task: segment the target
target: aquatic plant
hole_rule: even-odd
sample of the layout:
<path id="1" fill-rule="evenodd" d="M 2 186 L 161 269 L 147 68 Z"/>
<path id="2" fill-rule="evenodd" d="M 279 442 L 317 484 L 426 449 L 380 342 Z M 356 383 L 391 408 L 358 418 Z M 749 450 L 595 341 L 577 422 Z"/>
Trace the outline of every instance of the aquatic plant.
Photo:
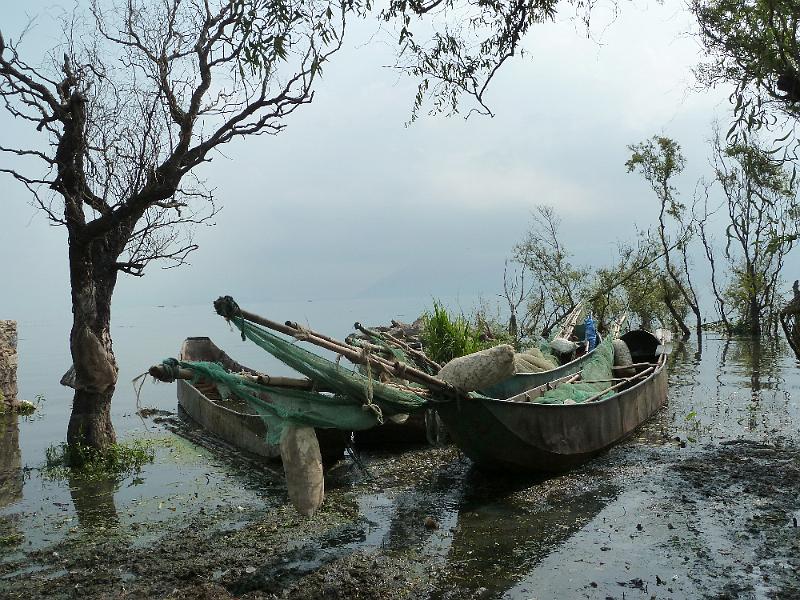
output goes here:
<path id="1" fill-rule="evenodd" d="M 77 477 L 83 479 L 97 479 L 120 478 L 139 473 L 144 465 L 153 462 L 155 455 L 152 442 L 144 440 L 135 440 L 131 442 L 114 444 L 102 451 L 83 445 L 70 445 L 63 443 L 48 447 L 45 451 L 45 463 L 41 470 L 43 477 L 50 479 L 65 479 L 69 477 Z"/>
<path id="2" fill-rule="evenodd" d="M 439 363 L 444 364 L 455 358 L 481 350 L 490 345 L 482 341 L 481 331 L 473 326 L 464 315 L 451 315 L 439 301 L 434 300 L 432 313 L 426 312 L 423 316 L 423 328 L 421 334 L 421 340 L 425 353 L 433 360 Z"/>
<path id="3" fill-rule="evenodd" d="M 0 535 L 0 548 L 5 547 L 16 546 L 20 544 L 24 541 L 24 536 L 19 533 L 12 533 L 7 535 Z"/>

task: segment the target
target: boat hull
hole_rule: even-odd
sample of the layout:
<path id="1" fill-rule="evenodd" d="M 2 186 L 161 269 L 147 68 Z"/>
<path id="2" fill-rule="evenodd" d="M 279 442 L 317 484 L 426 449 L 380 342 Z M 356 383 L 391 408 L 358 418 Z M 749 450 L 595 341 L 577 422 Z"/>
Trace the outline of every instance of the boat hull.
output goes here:
<path id="1" fill-rule="evenodd" d="M 236 447 L 256 455 L 268 458 L 280 458 L 280 445 L 267 444 L 266 439 L 266 427 L 261 417 L 232 411 L 212 401 L 190 383 L 183 380 L 177 380 L 177 387 L 178 404 L 190 418 L 209 432 Z"/>
<path id="2" fill-rule="evenodd" d="M 587 461 L 630 435 L 665 403 L 667 392 L 667 369 L 664 360 L 649 378 L 605 400 L 574 405 L 542 404 L 496 399 L 471 399 L 439 405 L 438 411 L 455 443 L 482 469 L 552 473 L 567 470 Z"/>
<path id="3" fill-rule="evenodd" d="M 210 433 L 235 447 L 255 455 L 269 459 L 280 459 L 280 444 L 270 444 L 266 442 L 267 427 L 262 418 L 249 409 L 243 402 L 234 410 L 228 407 L 234 405 L 229 401 L 214 401 L 196 386 L 186 380 L 177 380 L 177 393 L 178 403 L 186 415 Z M 204 360 L 218 362 L 232 372 L 255 372 L 235 362 L 216 346 L 209 338 L 187 338 L 181 350 L 181 358 L 185 360 Z M 353 433 L 349 431 L 316 428 L 316 432 L 324 465 L 329 466 L 341 459 Z"/>

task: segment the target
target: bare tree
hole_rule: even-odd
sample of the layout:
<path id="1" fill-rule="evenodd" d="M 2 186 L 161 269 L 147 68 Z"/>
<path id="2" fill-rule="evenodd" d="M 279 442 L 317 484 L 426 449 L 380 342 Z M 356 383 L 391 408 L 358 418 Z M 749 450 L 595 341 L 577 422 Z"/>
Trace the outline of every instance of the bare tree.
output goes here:
<path id="1" fill-rule="evenodd" d="M 724 253 L 731 274 L 724 294 L 726 302 L 736 314 L 739 327 L 756 336 L 761 335 L 764 322 L 776 329 L 781 272 L 787 255 L 795 245 L 797 237 L 796 217 L 800 208 L 796 200 L 797 189 L 794 179 L 783 167 L 782 161 L 773 158 L 772 153 L 759 146 L 753 136 L 747 144 L 723 144 L 718 131 L 713 139 L 715 176 L 723 191 L 728 219 Z"/>
<path id="2" fill-rule="evenodd" d="M 721 293 L 718 282 L 720 277 L 718 273 L 713 241 L 706 228 L 706 220 L 704 219 L 699 224 L 698 230 L 703 248 L 711 269 L 711 278 L 712 292 L 714 296 L 716 309 L 722 325 L 729 336 L 733 333 L 733 327 L 729 318 L 724 295 Z M 709 215 L 708 204 L 711 184 L 705 180 L 701 180 L 698 184 L 698 188 L 702 190 L 704 210 L 705 215 Z"/>
<path id="3" fill-rule="evenodd" d="M 542 312 L 535 318 L 542 328 L 541 334 L 547 336 L 553 327 L 557 324 L 574 309 L 580 299 L 581 290 L 585 287 L 588 273 L 587 269 L 571 264 L 572 257 L 561 239 L 560 228 L 561 220 L 550 205 L 537 205 L 532 213 L 532 223 L 524 241 L 514 247 L 514 258 L 530 272 L 535 282 L 534 286 L 531 290 L 533 297 L 540 296 L 543 301 L 534 304 Z"/>
<path id="4" fill-rule="evenodd" d="M 110 331 L 112 297 L 119 272 L 140 276 L 151 261 L 163 260 L 180 265 L 195 246 L 183 225 L 205 223 L 216 213 L 211 195 L 190 172 L 211 159 L 214 151 L 238 137 L 279 133 L 287 116 L 313 99 L 312 87 L 322 65 L 340 48 L 344 26 L 344 7 L 323 1 L 303 2 L 304 10 L 263 9 L 258 2 L 182 2 L 175 0 L 153 3 L 130 0 L 107 15 L 95 1 L 91 6 L 92 27 L 84 29 L 69 21 L 61 56 L 52 55 L 50 67 L 35 68 L 20 57 L 19 43 L 0 37 L 0 92 L 6 111 L 46 135 L 46 143 L 36 148 L 0 146 L 2 152 L 19 160 L 1 170 L 26 186 L 51 222 L 67 228 L 73 315 L 70 343 L 74 375 L 64 380 L 76 389 L 67 437 L 70 444 L 78 443 L 101 449 L 116 441 L 109 410 L 118 372 Z"/>

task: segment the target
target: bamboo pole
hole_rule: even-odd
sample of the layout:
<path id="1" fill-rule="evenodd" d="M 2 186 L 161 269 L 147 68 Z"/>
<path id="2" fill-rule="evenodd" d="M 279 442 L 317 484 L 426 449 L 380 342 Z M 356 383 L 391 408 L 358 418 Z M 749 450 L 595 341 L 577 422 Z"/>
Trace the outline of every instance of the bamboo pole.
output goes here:
<path id="1" fill-rule="evenodd" d="M 239 316 L 246 320 L 313 344 L 341 355 L 355 364 L 364 364 L 371 363 L 379 366 L 392 376 L 413 381 L 434 390 L 454 398 L 465 396 L 451 385 L 405 363 L 398 361 L 393 362 L 375 355 L 367 355 L 329 337 L 319 334 L 307 328 L 293 327 L 294 323 L 286 324 L 281 324 L 245 310 L 239 309 L 236 314 L 227 314 L 226 306 L 234 300 L 224 297 L 214 302 L 215 310 L 225 318 Z"/>
<path id="2" fill-rule="evenodd" d="M 437 372 L 441 370 L 442 366 L 428 357 L 425 353 L 413 348 L 405 342 L 393 336 L 387 332 L 378 332 L 364 326 L 359 322 L 355 322 L 354 328 L 367 335 L 376 337 L 380 339 L 385 338 L 412 356 Z"/>
<path id="3" fill-rule="evenodd" d="M 264 374 L 260 374 L 254 375 L 246 373 L 233 373 L 238 377 L 263 386 L 274 387 L 280 387 L 321 392 L 330 390 L 326 389 L 315 384 L 315 382 L 309 379 L 284 377 L 282 376 L 271 376 Z M 191 369 L 181 368 L 176 371 L 169 369 L 163 365 L 154 365 L 147 371 L 150 375 L 159 380 L 165 382 L 170 382 L 175 379 L 190 380 L 194 379 L 196 374 Z"/>
<path id="4" fill-rule="evenodd" d="M 583 302 L 579 302 L 571 312 L 566 316 L 564 323 L 559 331 L 559 335 L 555 337 L 562 337 L 567 338 L 575 327 L 581 311 L 582 309 Z"/>
<path id="5" fill-rule="evenodd" d="M 612 332 L 612 339 L 619 337 L 619 333 L 624 323 L 628 316 L 628 314 L 626 311 L 614 325 Z"/>

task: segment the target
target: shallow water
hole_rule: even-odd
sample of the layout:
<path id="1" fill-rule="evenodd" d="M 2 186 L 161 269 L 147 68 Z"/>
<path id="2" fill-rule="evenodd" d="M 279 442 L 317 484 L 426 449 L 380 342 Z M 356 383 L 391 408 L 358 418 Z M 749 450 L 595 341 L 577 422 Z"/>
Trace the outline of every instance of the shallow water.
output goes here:
<path id="1" fill-rule="evenodd" d="M 63 436 L 69 405 L 66 392 L 53 385 L 53 364 L 66 363 L 58 348 L 45 345 L 52 329 L 46 320 L 20 324 L 20 387 L 23 397 L 46 396 L 34 417 L 5 420 L 0 471 L 0 536 L 20 538 L 0 548 L 0 588 L 17 595 L 25 577 L 67 584 L 86 576 L 81 566 L 51 558 L 65 544 L 96 544 L 98 532 L 106 532 L 136 560 L 95 558 L 91 569 L 115 572 L 92 592 L 111 594 L 125 586 L 144 585 L 132 565 L 154 551 L 163 558 L 187 529 L 204 540 L 188 558 L 197 566 L 212 552 L 228 552 L 211 573 L 180 576 L 181 584 L 214 581 L 225 594 L 268 592 L 325 597 L 348 597 L 344 582 L 357 578 L 378 597 L 605 598 L 792 597 L 798 537 L 791 518 L 800 516 L 795 477 L 800 461 L 798 433 L 800 366 L 780 340 L 759 343 L 706 336 L 701 354 L 690 344 L 676 349 L 670 360 L 669 403 L 632 438 L 581 468 L 558 477 L 511 479 L 480 473 L 455 450 L 418 448 L 405 452 L 363 451 L 367 473 L 346 462 L 327 478 L 326 512 L 308 523 L 287 516 L 285 491 L 280 476 L 220 447 L 201 433 L 168 419 L 162 424 L 135 416 L 136 400 L 124 383 L 159 359 L 174 354 L 185 335 L 209 335 L 241 362 L 275 373 L 283 372 L 251 344 L 246 344 L 206 307 L 145 308 L 116 315 L 115 341 L 122 369 L 113 415 L 120 435 L 154 438 L 158 458 L 135 477 L 92 485 L 43 479 L 39 471 L 46 447 Z M 342 338 L 354 319 L 377 324 L 391 316 L 410 321 L 426 301 L 408 301 L 407 314 L 391 314 L 387 306 L 324 305 L 255 307 L 251 310 L 276 319 L 306 320 L 311 326 Z M 147 384 L 140 404 L 175 412 L 174 386 Z M 405 583 L 386 592 L 372 579 L 382 572 Z M 266 522 L 273 532 L 287 526 L 287 536 L 273 542 L 262 536 Z M 401 568 L 381 563 L 386 557 L 401 561 Z M 241 539 L 253 544 L 252 552 L 241 552 Z M 422 525 L 428 516 L 437 524 L 434 530 Z M 370 557 L 368 567 L 358 567 L 362 556 Z"/>

